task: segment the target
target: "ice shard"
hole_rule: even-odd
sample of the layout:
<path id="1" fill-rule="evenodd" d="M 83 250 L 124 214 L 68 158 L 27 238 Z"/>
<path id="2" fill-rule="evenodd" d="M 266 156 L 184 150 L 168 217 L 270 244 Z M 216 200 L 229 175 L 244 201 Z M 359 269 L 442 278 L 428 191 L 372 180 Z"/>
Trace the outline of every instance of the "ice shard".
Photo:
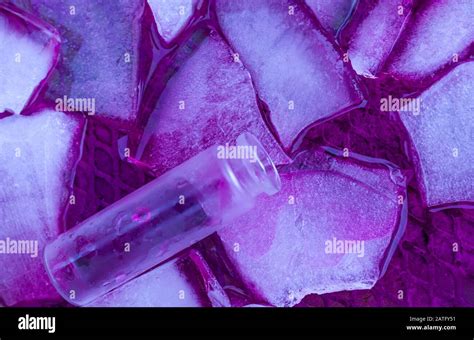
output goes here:
<path id="1" fill-rule="evenodd" d="M 413 145 L 413 151 L 419 178 L 424 192 L 427 206 L 434 206 L 459 202 L 474 202 L 474 169 L 472 165 L 474 161 L 474 151 L 472 146 L 474 138 L 474 101 L 473 96 L 474 62 L 467 62 L 458 66 L 414 100 L 418 100 L 420 104 L 420 112 L 411 112 L 407 110 L 400 113 L 401 119 L 411 138 Z"/>
<path id="2" fill-rule="evenodd" d="M 191 249 L 189 252 L 189 257 L 193 262 L 196 268 L 199 272 L 202 279 L 203 285 L 207 294 L 208 299 L 213 307 L 230 307 L 231 305 L 230 299 L 209 266 L 202 254 L 198 251 Z"/>
<path id="3" fill-rule="evenodd" d="M 380 0 L 370 7 L 364 0 L 360 2 L 354 15 L 353 21 L 359 21 L 358 24 L 348 26 L 346 34 L 350 35 L 348 54 L 354 69 L 358 74 L 370 77 L 375 77 L 389 55 L 400 33 L 403 29 L 407 18 L 411 11 L 412 4 L 412 0 Z"/>
<path id="4" fill-rule="evenodd" d="M 306 295 L 312 293 L 320 294 L 345 290 L 367 289 L 372 287 L 384 271 L 403 230 L 406 216 L 404 176 L 393 165 L 371 159 L 357 160 L 334 156 L 328 148 L 325 152 L 318 150 L 312 155 L 308 152 L 299 156 L 302 160 L 282 170 L 282 191 L 271 198 L 262 198 L 254 210 L 219 233 L 228 257 L 247 287 L 259 298 L 276 306 L 294 306 Z"/>
<path id="5" fill-rule="evenodd" d="M 339 29 L 344 23 L 349 15 L 354 4 L 358 0 L 306 0 L 307 5 L 311 8 L 318 19 L 324 28 L 328 31 L 335 35 Z"/>
<path id="6" fill-rule="evenodd" d="M 63 211 L 68 201 L 75 167 L 79 154 L 83 123 L 82 119 L 58 112 L 48 110 L 29 116 L 10 116 L 0 120 L 0 214 L 2 222 L 0 226 L 0 265 L 2 272 L 0 279 L 0 295 L 7 305 L 13 305 L 19 303 L 29 303 L 36 300 L 53 300 L 60 297 L 49 282 L 42 260 L 42 250 L 46 243 L 56 237 L 60 231 Z"/>
<path id="7" fill-rule="evenodd" d="M 58 58 L 60 38 L 54 28 L 26 13 L 10 5 L 0 4 L 0 113 L 7 111 L 18 114 L 23 110 L 29 101 L 33 100 L 44 84 L 56 62 Z"/>
<path id="8" fill-rule="evenodd" d="M 147 0 L 150 7 L 153 13 L 154 18 L 157 25 L 158 31 L 162 38 L 169 44 L 180 32 L 186 25 L 191 17 L 197 4 L 197 0 Z"/>
<path id="9" fill-rule="evenodd" d="M 362 100 L 354 80 L 344 62 L 342 57 L 328 37 L 317 29 L 303 6 L 296 6 L 291 2 L 284 0 L 254 1 L 246 0 L 237 2 L 225 0 L 218 0 L 215 5 L 219 23 L 228 40 L 251 75 L 259 97 L 266 103 L 270 112 L 270 119 L 284 147 L 290 149 L 299 134 L 314 123 L 328 118 L 360 104 Z"/>
<path id="10" fill-rule="evenodd" d="M 140 160 L 152 166 L 158 175 L 174 167 L 212 145 L 226 143 L 246 131 L 255 135 L 268 150 L 273 160 L 279 164 L 289 161 L 265 125 L 258 108 L 250 76 L 240 61 L 234 59 L 232 51 L 217 34 L 212 33 L 204 39 L 171 79 L 162 93 L 145 130 L 138 153 Z"/>
<path id="11" fill-rule="evenodd" d="M 420 2 L 420 6 L 409 21 L 406 29 L 395 46 L 394 50 L 386 67 L 387 71 L 399 78 L 403 78 L 409 81 L 418 81 L 428 79 L 438 70 L 448 65 L 458 62 L 469 53 L 469 49 L 474 39 L 474 25 L 472 20 L 473 6 L 472 0 L 445 0 Z"/>
<path id="12" fill-rule="evenodd" d="M 93 100 L 97 115 L 114 119 L 122 123 L 131 122 L 136 118 L 139 98 L 139 49 L 142 14 L 145 6 L 144 0 L 130 1 L 126 0 L 104 1 L 76 0 L 73 4 L 60 0 L 31 0 L 32 11 L 46 20 L 58 29 L 62 37 L 61 56 L 57 72 L 53 73 L 48 94 L 53 101 L 70 99 L 79 100 Z M 71 105 L 71 110 L 81 111 L 81 107 Z"/>

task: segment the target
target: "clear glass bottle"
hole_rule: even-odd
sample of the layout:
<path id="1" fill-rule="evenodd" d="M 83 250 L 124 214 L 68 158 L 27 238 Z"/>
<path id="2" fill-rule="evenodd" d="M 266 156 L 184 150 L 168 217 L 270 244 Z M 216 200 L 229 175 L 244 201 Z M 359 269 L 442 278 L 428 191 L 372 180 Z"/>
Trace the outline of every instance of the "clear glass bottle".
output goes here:
<path id="1" fill-rule="evenodd" d="M 103 210 L 60 236 L 46 247 L 44 253 L 45 263 L 49 277 L 60 294 L 70 303 L 83 306 L 143 273 L 211 234 L 234 218 L 252 208 L 256 197 L 263 193 L 271 195 L 279 191 L 281 185 L 278 173 L 268 154 L 255 137 L 246 133 L 238 137 L 236 145 L 214 146 L 204 151 Z"/>

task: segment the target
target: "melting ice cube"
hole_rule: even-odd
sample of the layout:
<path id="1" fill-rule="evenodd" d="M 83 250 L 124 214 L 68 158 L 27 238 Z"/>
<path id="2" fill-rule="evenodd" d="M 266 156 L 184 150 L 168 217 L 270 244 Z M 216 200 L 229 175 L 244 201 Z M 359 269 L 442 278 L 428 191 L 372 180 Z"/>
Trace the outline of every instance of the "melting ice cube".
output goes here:
<path id="1" fill-rule="evenodd" d="M 36 300 L 58 298 L 57 294 L 49 283 L 42 261 L 42 250 L 46 243 L 58 235 L 63 212 L 68 199 L 75 165 L 79 155 L 79 143 L 82 137 L 82 128 L 83 124 L 79 118 L 73 117 L 54 111 L 45 111 L 31 116 L 11 116 L 0 120 L 0 266 L 1 270 L 0 283 L 0 295 L 7 305 Z"/>
<path id="2" fill-rule="evenodd" d="M 58 59 L 59 37 L 53 28 L 10 5 L 0 5 L 0 113 L 7 110 L 17 114 L 21 112 L 30 99 L 34 99 L 34 95 L 39 91 L 48 75 Z"/>
<path id="3" fill-rule="evenodd" d="M 474 169 L 472 165 L 474 161 L 474 151 L 473 147 L 474 133 L 474 101 L 473 96 L 474 62 L 468 62 L 458 66 L 419 96 L 421 110 L 418 115 L 411 112 L 401 112 L 400 116 L 413 142 L 417 165 L 425 194 L 427 205 L 432 206 L 457 202 L 474 202 Z"/>
<path id="4" fill-rule="evenodd" d="M 143 161 L 153 166 L 158 175 L 176 166 L 212 145 L 230 141 L 245 131 L 253 133 L 267 149 L 276 163 L 287 163 L 287 158 L 266 127 L 258 109 L 254 90 L 249 74 L 240 62 L 234 59 L 232 52 L 217 34 L 212 34 L 203 40 L 194 52 L 168 83 L 148 123 L 138 156 Z"/>
<path id="5" fill-rule="evenodd" d="M 361 102 L 361 98 L 352 79 L 345 66 L 340 54 L 321 32 L 316 29 L 306 12 L 291 2 L 283 0 L 253 1 L 249 0 L 239 1 L 217 0 L 216 5 L 218 19 L 224 33 L 240 57 L 244 65 L 248 68 L 253 79 L 259 96 L 269 107 L 271 121 L 276 129 L 284 146 L 290 148 L 297 136 L 307 127 L 317 121 L 327 118 Z"/>
<path id="6" fill-rule="evenodd" d="M 282 190 L 276 196 L 259 198 L 254 210 L 219 233 L 228 255 L 248 287 L 259 297 L 276 306 L 291 306 L 296 304 L 306 295 L 312 293 L 320 294 L 344 290 L 367 289 L 372 287 L 384 271 L 403 229 L 406 212 L 403 208 L 404 192 L 404 178 L 397 169 L 370 159 L 366 162 L 336 158 L 318 151 L 312 158 L 304 154 L 300 155 L 303 162 L 282 171 Z"/>
<path id="7" fill-rule="evenodd" d="M 412 80 L 420 80 L 430 76 L 439 69 L 448 64 L 461 59 L 472 43 L 474 36 L 474 25 L 472 20 L 474 5 L 473 0 L 443 0 L 439 1 L 429 1 L 423 2 L 421 7 L 417 10 L 408 23 L 407 27 L 396 46 L 387 66 L 388 71 L 398 77 L 403 77 Z"/>
<path id="8" fill-rule="evenodd" d="M 103 1 L 77 0 L 71 3 L 60 0 L 31 0 L 33 10 L 59 30 L 62 38 L 61 60 L 58 71 L 53 74 L 49 94 L 53 100 L 62 100 L 61 104 L 73 103 L 86 100 L 94 106 L 82 111 L 95 113 L 125 121 L 132 121 L 136 116 L 138 108 L 139 57 L 140 25 L 145 4 L 144 1 L 133 1 L 125 0 Z M 80 105 L 67 105 L 74 110 L 80 110 Z"/>
<path id="9" fill-rule="evenodd" d="M 360 20 L 360 24 L 349 26 L 347 34 L 351 35 L 348 52 L 353 67 L 358 74 L 370 77 L 374 77 L 382 66 L 392 49 L 398 37 L 411 10 L 412 4 L 412 0 L 380 0 L 372 7 L 368 6 L 361 3 L 357 8 L 354 20 Z"/>
<path id="10" fill-rule="evenodd" d="M 194 11 L 197 1 L 198 0 L 147 0 L 150 7 L 153 13 L 158 30 L 162 38 L 169 43 L 174 39 L 187 24 Z"/>
<path id="11" fill-rule="evenodd" d="M 324 28 L 333 34 L 335 34 L 350 14 L 352 8 L 355 1 L 351 0 L 306 0 L 307 5 L 311 8 L 320 22 Z"/>

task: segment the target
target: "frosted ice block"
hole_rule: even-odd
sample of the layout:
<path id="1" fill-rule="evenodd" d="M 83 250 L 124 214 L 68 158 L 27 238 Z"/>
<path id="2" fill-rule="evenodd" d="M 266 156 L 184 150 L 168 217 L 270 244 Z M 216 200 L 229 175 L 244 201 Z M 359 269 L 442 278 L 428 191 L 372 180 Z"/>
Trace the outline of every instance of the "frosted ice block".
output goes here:
<path id="1" fill-rule="evenodd" d="M 186 25 L 191 17 L 197 4 L 197 0 L 147 0 L 148 4 L 152 10 L 155 21 L 157 25 L 158 31 L 162 38 L 168 43 L 172 42 Z"/>
<path id="2" fill-rule="evenodd" d="M 21 113 L 29 101 L 34 100 L 36 95 L 48 77 L 58 58 L 60 39 L 56 30 L 52 27 L 30 15 L 8 4 L 0 4 L 0 113 L 7 110 L 17 114 Z"/>
<path id="3" fill-rule="evenodd" d="M 341 51 L 337 50 L 333 41 L 317 28 L 302 6 L 296 6 L 293 2 L 284 0 L 268 0 L 262 1 L 244 0 L 240 1 L 216 0 L 217 17 L 224 34 L 244 65 L 250 72 L 258 96 L 268 107 L 269 117 L 264 117 L 271 122 L 285 148 L 290 149 L 298 138 L 310 126 L 361 104 L 363 100 L 347 63 L 344 63 Z"/>
<path id="4" fill-rule="evenodd" d="M 410 136 L 413 143 L 412 149 L 419 179 L 422 185 L 425 200 L 428 206 L 433 206 L 463 202 L 474 202 L 474 151 L 473 147 L 474 135 L 474 88 L 473 84 L 474 74 L 474 62 L 468 62 L 457 67 L 424 92 L 416 99 L 420 101 L 420 111 L 418 115 L 408 111 L 399 113 L 402 121 Z"/>
<path id="5" fill-rule="evenodd" d="M 260 113 L 255 96 L 255 91 L 249 73 L 239 60 L 235 60 L 232 51 L 216 33 L 212 32 L 201 41 L 168 82 L 155 107 L 148 122 L 136 158 L 150 166 L 158 176 L 214 144 L 222 143 L 235 138 L 246 130 L 256 136 L 268 151 L 275 164 L 288 163 L 288 158 L 277 143 L 267 127 Z"/>
<path id="6" fill-rule="evenodd" d="M 460 61 L 468 55 L 474 39 L 474 26 L 472 18 L 474 9 L 474 4 L 472 0 L 429 0 L 420 3 L 416 12 L 410 19 L 406 28 L 395 46 L 386 67 L 388 72 L 399 78 L 414 82 L 430 79 L 436 71 Z"/>
<path id="7" fill-rule="evenodd" d="M 88 306 L 93 307 L 207 307 L 212 306 L 219 307 L 231 305 L 226 294 L 215 278 L 201 254 L 192 248 L 186 255 L 173 259 L 142 275 L 94 301 Z"/>
<path id="8" fill-rule="evenodd" d="M 203 305 L 198 292 L 189 281 L 186 276 L 179 267 L 179 260 L 172 260 L 142 275 L 94 301 L 88 307 L 202 307 Z"/>
<path id="9" fill-rule="evenodd" d="M 411 11 L 412 4 L 412 0 L 380 0 L 371 6 L 361 3 L 358 7 L 354 16 L 359 16 L 353 19 L 360 20 L 360 24 L 356 25 L 344 33 L 351 34 L 348 52 L 353 68 L 358 74 L 370 77 L 375 77 L 378 73 L 384 64 L 405 25 L 406 20 Z"/>
<path id="10" fill-rule="evenodd" d="M 362 161 L 335 156 L 331 153 L 319 151 L 313 154 L 306 153 L 289 169 L 281 168 L 282 189 L 276 196 L 259 198 L 255 208 L 218 233 L 229 257 L 236 270 L 235 274 L 242 278 L 249 290 L 258 298 L 276 306 L 294 306 L 306 295 L 312 293 L 322 294 L 344 290 L 370 289 L 384 272 L 404 229 L 406 214 L 404 179 L 399 170 L 388 163 L 366 158 Z"/>
<path id="11" fill-rule="evenodd" d="M 139 87 L 141 68 L 140 58 L 145 51 L 140 50 L 141 23 L 146 0 L 124 0 L 104 1 L 76 0 L 72 2 L 66 2 L 62 0 L 30 0 L 32 13 L 39 16 L 57 28 L 62 38 L 61 49 L 61 57 L 56 70 L 50 80 L 47 95 L 54 102 L 62 98 L 94 101 L 95 115 L 111 118 L 121 124 L 133 123 L 137 115 L 139 103 Z M 72 109 L 79 110 L 78 105 L 71 105 Z"/>
<path id="12" fill-rule="evenodd" d="M 83 129 L 83 123 L 80 118 L 49 110 L 29 116 L 16 115 L 0 119 L 0 215 L 1 219 L 0 230 L 0 296 L 8 306 L 20 303 L 29 303 L 36 300 L 52 300 L 60 298 L 49 282 L 42 260 L 43 247 L 57 236 L 62 228 L 62 216 L 69 197 L 76 163 L 79 155 Z"/>

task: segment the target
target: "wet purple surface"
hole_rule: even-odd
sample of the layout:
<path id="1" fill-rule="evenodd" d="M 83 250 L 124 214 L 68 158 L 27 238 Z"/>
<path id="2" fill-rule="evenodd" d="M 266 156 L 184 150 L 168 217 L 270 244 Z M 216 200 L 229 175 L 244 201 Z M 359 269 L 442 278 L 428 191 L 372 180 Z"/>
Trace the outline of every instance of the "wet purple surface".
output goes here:
<path id="1" fill-rule="evenodd" d="M 364 306 L 474 306 L 474 209 L 452 208 L 439 211 L 429 211 L 423 201 L 413 158 L 409 151 L 410 138 L 396 115 L 378 110 L 380 99 L 389 95 L 400 96 L 421 92 L 456 65 L 449 65 L 435 72 L 435 76 L 421 82 L 400 82 L 383 71 L 378 79 L 357 78 L 368 102 L 365 107 L 354 110 L 314 126 L 292 146 L 295 152 L 315 147 L 327 146 L 389 161 L 398 166 L 407 178 L 408 206 L 408 219 L 405 233 L 401 239 L 385 274 L 371 290 L 347 291 L 320 295 L 312 294 L 307 296 L 296 306 L 325 306 L 329 307 Z M 184 53 L 174 44 L 164 46 L 152 24 L 153 17 L 150 10 L 146 7 L 142 40 L 145 48 L 152 48 L 153 60 L 148 61 L 152 70 L 144 84 L 144 94 L 138 115 L 137 126 L 128 130 L 114 128 L 99 116 L 89 117 L 82 155 L 77 169 L 73 191 L 76 196 L 76 204 L 68 207 L 64 229 L 68 229 L 109 205 L 155 177 L 146 166 L 139 166 L 123 161 L 124 136 L 128 136 L 129 145 L 135 152 L 142 136 L 142 132 L 167 82 L 189 58 L 186 51 L 190 51 L 201 42 L 190 39 L 193 30 L 200 29 L 207 25 L 221 33 L 214 17 L 207 12 L 207 1 L 199 3 L 197 12 L 176 40 L 177 45 L 185 46 Z M 209 296 L 210 287 L 208 277 L 212 272 L 223 287 L 233 305 L 266 304 L 249 291 L 235 272 L 225 255 L 218 237 L 214 235 L 196 245 L 210 267 L 197 265 L 198 270 L 187 272 L 197 290 Z M 258 107 L 266 123 L 270 122 L 269 107 L 257 96 Z M 465 51 L 461 57 L 463 62 L 467 57 Z M 203 305 L 212 305 L 208 300 Z"/>

